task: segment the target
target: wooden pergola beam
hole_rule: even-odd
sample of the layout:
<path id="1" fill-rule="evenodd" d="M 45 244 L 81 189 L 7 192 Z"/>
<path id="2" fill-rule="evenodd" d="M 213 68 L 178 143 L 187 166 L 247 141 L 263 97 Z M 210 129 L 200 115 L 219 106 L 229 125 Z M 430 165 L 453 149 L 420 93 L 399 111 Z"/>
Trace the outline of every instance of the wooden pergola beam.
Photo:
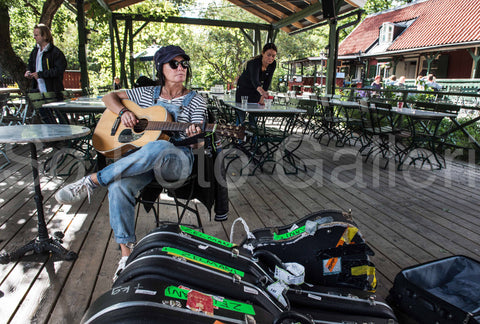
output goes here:
<path id="1" fill-rule="evenodd" d="M 274 19 L 267 15 L 266 15 L 252 7 L 246 7 L 243 2 L 236 0 L 228 0 L 228 1 L 245 10 L 262 19 L 273 24 L 274 20 Z M 283 26 L 284 27 L 278 28 L 288 33 L 292 31 L 289 27 Z"/>
<path id="2" fill-rule="evenodd" d="M 224 27 L 235 28 L 239 28 L 242 32 L 252 44 L 255 50 L 254 56 L 261 52 L 262 46 L 261 31 L 267 31 L 267 41 L 272 42 L 276 36 L 276 32 L 270 24 L 264 24 L 219 20 L 206 19 L 182 17 L 170 17 L 166 18 L 147 16 L 139 14 L 128 14 L 112 13 L 111 18 L 111 31 L 114 36 L 110 38 L 115 38 L 120 58 L 120 78 L 123 84 L 128 87 L 128 82 L 125 67 L 127 56 L 129 60 L 130 74 L 130 83 L 133 84 L 134 80 L 134 67 L 131 55 L 127 55 L 127 43 L 128 45 L 128 52 L 131 54 L 133 47 L 133 38 L 150 22 L 170 23 L 196 25 Z M 120 31 L 118 27 L 117 21 L 125 21 L 125 28 L 123 38 L 123 44 L 120 38 Z M 133 32 L 133 21 L 145 22 L 137 31 Z M 246 32 L 246 28 L 254 31 L 254 38 L 250 37 Z M 115 49 L 113 45 L 110 56 L 115 57 Z M 112 63 L 112 74 L 115 75 L 115 65 Z"/>
<path id="3" fill-rule="evenodd" d="M 287 17 L 287 18 L 280 20 L 277 22 L 272 24 L 274 28 L 279 29 L 289 25 L 292 25 L 300 20 L 310 16 L 317 12 L 321 10 L 323 10 L 322 3 L 318 2 L 316 2 L 308 7 Z M 300 28 L 303 28 L 303 24 L 302 27 Z"/>

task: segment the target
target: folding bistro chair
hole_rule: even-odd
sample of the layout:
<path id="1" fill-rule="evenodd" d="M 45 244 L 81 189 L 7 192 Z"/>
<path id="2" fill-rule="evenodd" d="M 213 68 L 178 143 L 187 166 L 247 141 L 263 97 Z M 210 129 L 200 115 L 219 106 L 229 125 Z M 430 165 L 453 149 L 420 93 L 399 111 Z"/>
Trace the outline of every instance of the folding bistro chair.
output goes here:
<path id="1" fill-rule="evenodd" d="M 136 198 L 137 208 L 137 215 L 140 210 L 140 206 L 143 205 L 147 213 L 153 210 L 155 220 L 157 227 L 160 223 L 160 205 L 172 205 L 176 206 L 177 214 L 177 223 L 181 224 L 187 211 L 194 213 L 197 221 L 196 225 L 199 229 L 203 228 L 200 214 L 197 208 L 191 206 L 195 199 L 201 202 L 206 208 L 209 213 L 210 221 L 211 219 L 211 210 L 214 205 L 215 221 L 223 221 L 227 219 L 229 207 L 228 204 L 228 192 L 226 180 L 226 174 L 223 159 L 217 158 L 221 150 L 215 146 L 216 141 L 214 137 L 209 136 L 205 138 L 205 144 L 202 149 L 196 150 L 195 155 L 194 163 L 191 175 L 185 179 L 169 183 L 164 181 L 161 183 L 155 180 L 142 189 Z M 160 195 L 163 191 L 173 198 L 174 202 L 166 201 L 162 200 Z M 213 121 L 213 116 L 210 115 L 209 121 Z"/>

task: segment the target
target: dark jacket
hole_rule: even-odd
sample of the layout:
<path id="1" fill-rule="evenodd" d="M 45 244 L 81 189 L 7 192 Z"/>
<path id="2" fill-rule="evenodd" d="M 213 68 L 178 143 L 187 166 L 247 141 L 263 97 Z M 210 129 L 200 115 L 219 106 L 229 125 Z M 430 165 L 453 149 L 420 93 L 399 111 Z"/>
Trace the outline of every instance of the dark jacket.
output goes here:
<path id="1" fill-rule="evenodd" d="M 67 66 L 67 61 L 62 51 L 52 44 L 50 44 L 46 51 L 43 53 L 42 64 L 43 71 L 38 72 L 39 77 L 45 79 L 46 88 L 48 92 L 54 91 L 55 92 L 59 92 L 64 90 L 63 81 L 63 76 Z M 36 72 L 36 59 L 39 47 L 35 46 L 30 55 L 28 63 L 28 70 L 32 72 Z M 32 89 L 38 89 L 37 81 L 33 79 Z"/>
<path id="2" fill-rule="evenodd" d="M 254 103 L 258 103 L 261 96 L 257 90 L 258 86 L 261 86 L 266 92 L 269 89 L 276 66 L 276 61 L 269 65 L 265 71 L 262 71 L 262 57 L 258 56 L 247 62 L 246 67 L 243 72 L 240 76 L 237 82 L 236 101 L 239 102 L 241 101 L 241 96 L 248 96 L 249 100 L 247 101 Z"/>

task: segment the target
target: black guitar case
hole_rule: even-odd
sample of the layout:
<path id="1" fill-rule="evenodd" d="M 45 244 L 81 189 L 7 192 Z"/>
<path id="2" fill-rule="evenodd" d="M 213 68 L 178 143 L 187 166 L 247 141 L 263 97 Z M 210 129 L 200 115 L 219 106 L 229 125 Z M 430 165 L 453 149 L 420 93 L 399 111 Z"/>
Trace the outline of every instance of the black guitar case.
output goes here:
<path id="1" fill-rule="evenodd" d="M 283 298 L 282 302 L 273 297 L 263 288 L 259 287 L 255 277 L 234 268 L 203 258 L 196 257 L 190 254 L 181 254 L 178 249 L 168 248 L 153 248 L 137 256 L 137 258 L 129 263 L 121 273 L 115 282 L 114 287 L 118 286 L 133 280 L 147 279 L 151 278 L 170 281 L 174 281 L 194 287 L 207 293 L 221 295 L 227 298 L 248 302 L 258 305 L 262 307 L 275 316 L 280 314 L 281 312 L 289 310 L 288 302 Z"/>
<path id="2" fill-rule="evenodd" d="M 396 323 L 395 317 L 387 305 L 370 300 L 362 299 L 350 294 L 341 295 L 336 291 L 337 296 L 332 296 L 332 288 L 322 291 L 313 287 L 309 291 L 297 289 L 288 290 L 286 296 L 287 306 L 280 303 L 265 290 L 249 282 L 247 276 L 239 277 L 237 273 L 218 265 L 199 260 L 194 260 L 189 256 L 185 259 L 178 255 L 169 255 L 168 248 L 155 248 L 141 254 L 124 269 L 115 283 L 114 288 L 123 287 L 125 283 L 141 280 L 147 281 L 154 279 L 178 283 L 188 287 L 192 287 L 206 294 L 220 295 L 230 300 L 235 300 L 249 304 L 256 305 L 270 313 L 276 319 L 283 318 L 285 313 L 296 319 L 292 321 L 283 319 L 280 323 L 307 323 L 311 320 L 316 323 L 365 323 L 392 324 Z"/>
<path id="3" fill-rule="evenodd" d="M 262 250 L 271 252 L 284 262 L 294 262 L 299 263 L 305 267 L 305 281 L 312 284 L 341 287 L 347 287 L 375 292 L 376 285 L 375 268 L 369 257 L 374 253 L 366 243 L 349 213 L 333 210 L 322 210 L 308 215 L 296 222 L 286 226 L 258 229 L 252 231 L 254 238 L 247 238 L 241 245 L 257 253 Z"/>
<path id="4" fill-rule="evenodd" d="M 375 295 L 365 291 L 348 288 L 330 287 L 305 284 L 299 287 L 292 287 L 288 291 L 286 295 L 292 310 L 296 312 L 305 314 L 315 319 L 327 319 L 321 314 L 335 314 L 332 318 L 338 321 L 338 315 L 342 313 L 342 320 L 362 320 L 362 323 L 397 323 L 396 315 L 389 305 L 381 301 L 377 301 Z"/>
<path id="5" fill-rule="evenodd" d="M 187 226 L 170 223 L 164 223 L 141 239 L 136 245 L 128 259 L 127 264 L 134 260 L 141 254 L 152 249 L 168 247 L 178 249 L 186 253 L 191 253 L 199 257 L 206 258 L 212 261 L 221 263 L 249 274 L 254 278 L 257 283 L 267 284 L 273 282 L 272 274 L 259 259 L 264 260 L 269 259 L 267 264 L 272 264 L 276 262 L 281 263 L 275 256 L 267 253 L 259 253 L 259 256 L 254 256 L 251 252 L 240 247 L 234 244 L 206 234 Z"/>
<path id="6" fill-rule="evenodd" d="M 260 306 L 226 298 L 215 294 L 209 294 L 173 280 L 169 281 L 150 278 L 149 279 L 135 280 L 115 287 L 98 298 L 88 309 L 82 319 L 81 324 L 140 323 L 244 323 L 275 323 L 275 317 Z"/>
<path id="7" fill-rule="evenodd" d="M 241 276 L 240 280 L 247 281 L 264 291 L 268 291 L 267 286 L 273 282 L 274 267 L 278 266 L 284 269 L 285 265 L 280 260 L 276 260 L 269 251 L 259 251 L 259 258 L 253 257 L 249 251 L 241 249 L 230 243 L 187 227 L 174 224 L 164 224 L 143 238 L 136 246 L 127 263 L 128 264 L 144 256 L 159 255 L 169 255 L 197 265 L 227 273 Z M 339 319 L 338 314 L 342 314 L 342 319 L 367 319 L 373 323 L 387 323 L 390 318 L 394 324 L 395 317 L 389 306 L 375 300 L 374 295 L 366 291 L 303 284 L 298 286 L 294 285 L 287 288 L 286 297 L 294 310 L 298 308 L 303 312 L 309 308 L 312 315 L 316 319 L 323 314 L 331 315 L 332 320 Z M 265 259 L 262 252 L 267 252 Z"/>

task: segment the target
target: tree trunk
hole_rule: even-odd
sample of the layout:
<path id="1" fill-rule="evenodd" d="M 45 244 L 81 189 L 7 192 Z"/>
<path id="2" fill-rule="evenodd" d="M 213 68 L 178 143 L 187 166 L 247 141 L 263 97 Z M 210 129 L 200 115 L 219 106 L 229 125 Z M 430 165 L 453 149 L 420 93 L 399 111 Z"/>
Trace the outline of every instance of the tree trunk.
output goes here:
<path id="1" fill-rule="evenodd" d="M 8 12 L 8 8 L 4 1 L 0 1 L 0 44 L 3 44 L 0 47 L 0 65 L 5 72 L 16 81 L 20 89 L 25 93 L 29 87 L 30 81 L 23 76 L 26 70 L 26 65 L 23 61 L 13 50 L 11 45 L 9 28 L 10 18 Z"/>
<path id="2" fill-rule="evenodd" d="M 64 0 L 48 0 L 44 2 L 40 19 L 40 23 L 42 23 L 46 25 L 50 28 L 55 14 L 62 4 Z"/>

